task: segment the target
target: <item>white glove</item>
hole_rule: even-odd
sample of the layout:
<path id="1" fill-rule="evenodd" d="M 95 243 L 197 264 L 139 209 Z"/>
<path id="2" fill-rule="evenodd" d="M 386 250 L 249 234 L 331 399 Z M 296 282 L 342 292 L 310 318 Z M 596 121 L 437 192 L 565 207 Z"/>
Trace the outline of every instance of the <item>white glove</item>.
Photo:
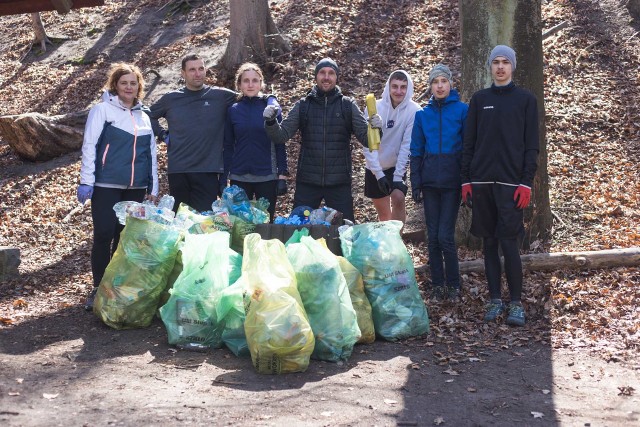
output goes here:
<path id="1" fill-rule="evenodd" d="M 278 107 L 274 105 L 267 105 L 263 113 L 263 117 L 265 121 L 272 121 L 276 119 L 278 112 Z"/>
<path id="2" fill-rule="evenodd" d="M 376 128 L 381 129 L 383 128 L 383 121 L 380 115 L 379 114 L 375 114 L 369 119 L 369 123 L 370 123 L 372 128 Z"/>

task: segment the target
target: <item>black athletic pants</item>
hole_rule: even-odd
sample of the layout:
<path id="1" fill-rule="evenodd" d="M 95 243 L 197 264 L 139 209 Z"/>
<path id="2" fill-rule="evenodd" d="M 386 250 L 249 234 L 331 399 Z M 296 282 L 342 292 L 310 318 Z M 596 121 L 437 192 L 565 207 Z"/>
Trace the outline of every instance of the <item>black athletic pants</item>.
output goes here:
<path id="1" fill-rule="evenodd" d="M 113 207 L 117 202 L 124 201 L 130 201 L 143 202 L 146 193 L 146 189 L 122 189 L 98 187 L 94 187 L 94 191 L 91 200 L 91 206 L 93 225 L 93 244 L 91 254 L 91 262 L 94 286 L 98 286 L 110 261 L 113 254 L 118 246 L 120 234 L 124 226 L 119 223 Z"/>
<path id="2" fill-rule="evenodd" d="M 219 180 L 222 174 L 214 173 L 172 173 L 168 175 L 169 190 L 171 195 L 175 198 L 174 210 L 176 213 L 181 202 L 200 212 L 212 210 L 212 204 L 216 199 L 219 193 Z"/>

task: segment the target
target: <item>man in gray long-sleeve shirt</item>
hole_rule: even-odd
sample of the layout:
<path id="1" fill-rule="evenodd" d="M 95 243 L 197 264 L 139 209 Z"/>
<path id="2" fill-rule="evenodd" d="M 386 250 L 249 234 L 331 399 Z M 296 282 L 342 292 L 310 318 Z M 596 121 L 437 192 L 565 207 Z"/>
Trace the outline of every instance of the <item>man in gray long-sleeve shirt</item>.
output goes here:
<path id="1" fill-rule="evenodd" d="M 198 211 L 210 210 L 213 202 L 228 183 L 224 175 L 223 148 L 225 122 L 228 107 L 235 102 L 236 93 L 228 89 L 204 85 L 206 71 L 203 59 L 194 53 L 183 58 L 181 74 L 185 81 L 185 87 L 164 95 L 150 107 L 149 116 L 156 125 L 159 118 L 163 117 L 167 119 L 170 135 L 161 132 L 160 136 L 168 145 L 168 177 L 170 193 L 175 199 L 174 211 L 182 201 Z"/>
<path id="2" fill-rule="evenodd" d="M 294 206 L 308 206 L 314 209 L 319 207 L 324 198 L 325 205 L 343 213 L 345 219 L 354 220 L 353 199 L 351 191 L 352 163 L 350 140 L 353 133 L 362 145 L 367 147 L 367 122 L 355 102 L 350 98 L 344 97 L 336 84 L 339 71 L 337 64 L 331 58 L 324 58 L 316 65 L 315 72 L 316 84 L 306 97 L 296 103 L 286 118 L 280 123 L 276 122 L 277 108 L 273 106 L 267 106 L 264 115 L 266 132 L 274 143 L 284 143 L 300 129 L 301 135 L 301 144 L 296 177 L 296 188 L 294 196 Z"/>

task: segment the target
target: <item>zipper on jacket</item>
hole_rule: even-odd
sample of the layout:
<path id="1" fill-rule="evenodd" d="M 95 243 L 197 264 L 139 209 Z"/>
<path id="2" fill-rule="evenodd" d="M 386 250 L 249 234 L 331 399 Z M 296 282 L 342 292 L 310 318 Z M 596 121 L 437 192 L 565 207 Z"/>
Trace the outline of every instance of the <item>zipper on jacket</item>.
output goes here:
<path id="1" fill-rule="evenodd" d="M 104 154 L 103 152 L 102 163 L 103 170 L 106 163 L 106 159 L 107 155 L 110 145 L 111 144 L 107 143 L 105 149 Z"/>
<path id="2" fill-rule="evenodd" d="M 325 185 L 326 155 L 326 118 L 328 101 L 328 97 L 325 93 L 324 101 L 325 100 L 324 104 L 323 123 L 323 145 L 322 168 L 322 172 L 321 179 L 322 187 L 326 186 Z"/>
<path id="3" fill-rule="evenodd" d="M 137 126 L 134 115 L 133 110 L 130 110 L 133 126 L 134 133 L 133 150 L 132 160 L 131 167 L 131 177 L 130 186 L 134 186 L 135 164 L 136 156 L 137 134 L 138 127 Z"/>
<path id="4" fill-rule="evenodd" d="M 438 164 L 439 168 L 441 166 L 442 154 L 442 113 L 443 105 L 442 103 L 438 101 L 439 119 L 439 147 Z M 441 176 L 441 174 L 439 170 L 437 176 Z"/>

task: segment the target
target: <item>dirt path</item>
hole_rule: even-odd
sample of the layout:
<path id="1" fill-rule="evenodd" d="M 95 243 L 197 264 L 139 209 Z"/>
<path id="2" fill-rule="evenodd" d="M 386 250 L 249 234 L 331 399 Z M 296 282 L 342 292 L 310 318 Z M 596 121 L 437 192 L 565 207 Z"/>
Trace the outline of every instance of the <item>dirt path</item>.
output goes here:
<path id="1" fill-rule="evenodd" d="M 43 317 L 0 331 L 0 424 L 7 426 L 98 425 L 306 425 L 419 426 L 443 423 L 456 426 L 513 425 L 637 425 L 640 421 L 640 369 L 607 362 L 586 353 L 552 350 L 546 345 L 517 339 L 510 345 L 489 345 L 481 350 L 458 341 L 431 336 L 399 343 L 377 342 L 372 345 L 358 346 L 348 363 L 337 364 L 313 361 L 305 373 L 271 376 L 256 374 L 249 358 L 237 358 L 226 349 L 201 353 L 180 351 L 167 346 L 165 328 L 159 320 L 147 329 L 116 331 L 108 328 L 92 315 L 72 306 L 52 317 Z M 494 326 L 483 333 L 488 342 L 505 331 L 508 327 Z"/>

